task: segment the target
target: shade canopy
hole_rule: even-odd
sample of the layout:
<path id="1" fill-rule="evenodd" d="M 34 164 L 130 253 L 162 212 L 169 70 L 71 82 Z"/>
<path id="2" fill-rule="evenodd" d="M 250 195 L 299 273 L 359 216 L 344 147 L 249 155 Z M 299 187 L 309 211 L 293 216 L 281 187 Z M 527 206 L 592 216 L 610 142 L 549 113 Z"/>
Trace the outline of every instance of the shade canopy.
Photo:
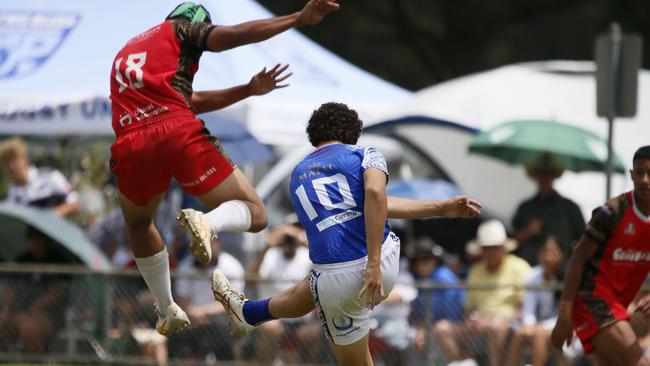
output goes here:
<path id="1" fill-rule="evenodd" d="M 6 260 L 11 260 L 21 253 L 27 250 L 25 235 L 29 226 L 33 227 L 48 237 L 63 249 L 63 252 L 72 257 L 71 259 L 82 263 L 92 270 L 109 270 L 112 266 L 107 258 L 93 243 L 89 241 L 84 233 L 80 228 L 57 216 L 50 211 L 24 206 L 5 203 L 0 203 L 0 251 L 0 255 Z"/>
<path id="2" fill-rule="evenodd" d="M 469 146 L 469 151 L 498 159 L 510 164 L 530 165 L 538 161 L 542 155 L 550 155 L 554 162 L 558 163 L 564 168 L 575 172 L 594 171 L 605 172 L 607 153 L 607 144 L 605 140 L 593 132 L 571 125 L 553 121 L 535 120 L 523 120 L 504 123 L 479 134 L 472 140 Z M 625 173 L 625 169 L 619 157 L 615 155 L 613 159 L 613 167 L 616 172 Z"/>

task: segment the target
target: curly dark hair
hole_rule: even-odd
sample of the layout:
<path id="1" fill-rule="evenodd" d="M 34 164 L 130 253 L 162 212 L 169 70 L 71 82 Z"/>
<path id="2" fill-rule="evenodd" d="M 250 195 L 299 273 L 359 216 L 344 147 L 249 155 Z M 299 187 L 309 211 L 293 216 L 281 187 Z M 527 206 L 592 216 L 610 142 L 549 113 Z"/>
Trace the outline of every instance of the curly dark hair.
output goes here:
<path id="1" fill-rule="evenodd" d="M 361 132 L 363 124 L 355 110 L 351 109 L 345 104 L 341 103 L 330 102 L 322 105 L 312 113 L 307 125 L 306 130 L 310 143 L 315 147 L 323 142 L 330 141 L 339 141 L 346 144 L 356 144 Z"/>

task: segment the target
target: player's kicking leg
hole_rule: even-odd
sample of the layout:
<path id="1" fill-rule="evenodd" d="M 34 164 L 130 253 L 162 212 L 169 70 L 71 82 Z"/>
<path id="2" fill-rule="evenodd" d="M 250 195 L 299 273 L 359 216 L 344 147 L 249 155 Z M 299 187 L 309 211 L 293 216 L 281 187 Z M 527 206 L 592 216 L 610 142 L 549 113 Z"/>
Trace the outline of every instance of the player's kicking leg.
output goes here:
<path id="1" fill-rule="evenodd" d="M 599 331 L 591 340 L 594 346 L 594 352 L 599 360 L 603 360 L 607 365 L 627 365 L 650 366 L 650 359 L 645 354 L 639 343 L 639 340 L 632 327 L 629 321 L 623 320 L 615 323 Z"/>
<path id="2" fill-rule="evenodd" d="M 247 300 L 244 295 L 231 287 L 229 281 L 221 271 L 215 270 L 212 276 L 212 288 L 215 299 L 222 303 L 228 314 L 231 331 L 234 335 L 244 335 L 254 330 L 257 325 L 273 319 L 296 318 L 304 316 L 314 309 L 314 305 L 308 280 L 306 279 L 294 285 L 269 299 L 259 300 Z"/>
<path id="3" fill-rule="evenodd" d="M 157 331 L 161 334 L 167 336 L 181 330 L 189 325 L 189 319 L 183 310 L 175 304 L 172 297 L 168 253 L 160 234 L 153 224 L 154 215 L 162 198 L 162 194 L 151 198 L 147 206 L 138 206 L 120 193 L 120 201 L 126 225 L 128 241 L 132 249 L 138 269 L 154 297 L 156 302 L 155 306 L 159 319 L 156 325 Z"/>
<path id="4" fill-rule="evenodd" d="M 207 206 L 215 209 L 211 211 L 204 213 L 191 209 L 182 209 L 178 217 L 179 224 L 187 230 L 191 236 L 190 251 L 202 262 L 207 263 L 211 257 L 211 237 L 221 231 L 234 232 L 257 232 L 265 228 L 267 224 L 267 218 L 265 206 L 248 180 L 239 169 L 235 168 L 231 174 L 216 186 L 206 193 L 196 197 Z"/>

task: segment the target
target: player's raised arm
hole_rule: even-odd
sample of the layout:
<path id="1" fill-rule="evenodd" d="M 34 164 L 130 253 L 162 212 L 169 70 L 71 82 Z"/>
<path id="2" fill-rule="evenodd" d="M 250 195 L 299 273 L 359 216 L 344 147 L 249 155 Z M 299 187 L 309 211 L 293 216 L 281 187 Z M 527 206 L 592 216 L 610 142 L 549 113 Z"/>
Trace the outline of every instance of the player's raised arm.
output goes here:
<path id="1" fill-rule="evenodd" d="M 314 25 L 320 23 L 325 16 L 334 11 L 339 9 L 339 5 L 336 0 L 310 0 L 301 11 L 293 14 L 266 19 L 252 21 L 230 26 L 219 26 L 214 28 L 210 33 L 207 44 L 209 49 L 216 52 L 222 51 L 248 44 L 260 42 L 268 39 L 291 28 L 306 25 Z"/>
<path id="2" fill-rule="evenodd" d="M 388 196 L 387 202 L 388 204 L 388 218 L 397 219 L 414 219 L 440 216 L 450 218 L 459 217 L 470 218 L 480 215 L 481 203 L 473 199 L 462 196 L 455 197 L 451 199 L 438 201 L 434 200 L 424 201 L 408 199 L 392 196 Z"/>
<path id="3" fill-rule="evenodd" d="M 249 83 L 226 89 L 206 91 L 197 91 L 192 93 L 192 104 L 196 113 L 199 114 L 219 110 L 251 96 L 262 95 L 266 94 L 276 89 L 290 85 L 281 83 L 292 75 L 292 73 L 284 73 L 290 65 L 284 65 L 278 64 L 267 71 L 266 67 L 252 77 Z"/>

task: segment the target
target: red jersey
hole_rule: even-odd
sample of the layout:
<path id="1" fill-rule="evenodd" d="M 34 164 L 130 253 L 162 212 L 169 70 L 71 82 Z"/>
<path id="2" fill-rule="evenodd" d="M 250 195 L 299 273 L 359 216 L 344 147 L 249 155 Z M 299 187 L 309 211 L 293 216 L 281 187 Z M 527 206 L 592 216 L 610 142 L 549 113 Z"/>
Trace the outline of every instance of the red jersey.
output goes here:
<path id="1" fill-rule="evenodd" d="M 594 210 L 593 216 L 587 227 L 585 235 L 600 245 L 594 258 L 586 263 L 579 289 L 579 294 L 616 301 L 626 308 L 636 295 L 650 270 L 650 217 L 643 215 L 634 203 L 633 192 L 628 192 L 608 201 L 606 205 Z"/>
<path id="2" fill-rule="evenodd" d="M 117 135 L 135 127 L 170 118 L 184 116 L 194 117 L 191 101 L 193 76 L 198 69 L 198 63 L 203 51 L 207 49 L 207 40 L 213 25 L 205 23 L 191 23 L 183 19 L 164 22 L 132 38 L 117 54 L 112 66 L 111 76 L 112 126 Z"/>

